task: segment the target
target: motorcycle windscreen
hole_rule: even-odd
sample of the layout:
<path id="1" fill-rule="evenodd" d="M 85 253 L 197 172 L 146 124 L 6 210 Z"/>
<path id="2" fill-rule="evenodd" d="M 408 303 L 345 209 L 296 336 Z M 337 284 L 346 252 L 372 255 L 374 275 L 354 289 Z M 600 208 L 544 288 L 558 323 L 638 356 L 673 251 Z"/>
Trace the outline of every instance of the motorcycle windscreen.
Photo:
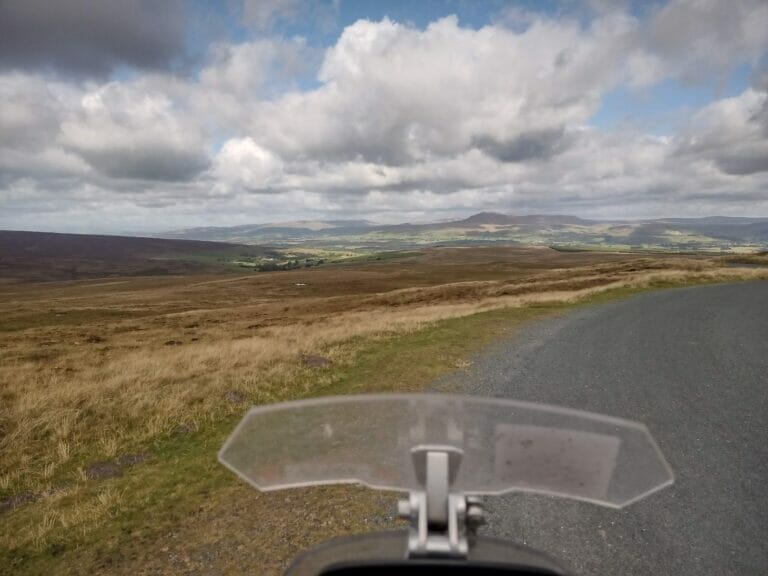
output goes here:
<path id="1" fill-rule="evenodd" d="M 453 447 L 464 452 L 452 489 L 470 494 L 498 494 L 512 491 L 531 492 L 582 500 L 611 507 L 622 507 L 672 483 L 672 472 L 645 426 L 631 421 L 557 407 L 501 399 L 437 394 L 397 394 L 330 397 L 256 407 L 249 411 L 218 454 L 222 463 L 258 489 L 269 490 L 326 484 L 357 483 L 377 489 L 407 491 L 421 488 L 414 471 L 411 450 L 421 445 Z"/>

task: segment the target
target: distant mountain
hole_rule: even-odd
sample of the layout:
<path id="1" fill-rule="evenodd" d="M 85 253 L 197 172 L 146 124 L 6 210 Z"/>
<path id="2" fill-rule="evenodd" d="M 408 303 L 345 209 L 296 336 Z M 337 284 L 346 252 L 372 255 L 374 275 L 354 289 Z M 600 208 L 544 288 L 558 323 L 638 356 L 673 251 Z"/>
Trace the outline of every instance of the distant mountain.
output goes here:
<path id="1" fill-rule="evenodd" d="M 308 220 L 285 222 L 241 225 L 230 227 L 200 227 L 168 232 L 160 235 L 162 238 L 203 240 L 208 241 L 230 241 L 234 238 L 251 238 L 255 236 L 266 238 L 272 237 L 277 238 L 297 236 L 310 236 L 323 230 L 336 229 L 355 230 L 368 227 L 373 224 L 365 220 L 330 220 L 326 221 Z"/>
<path id="2" fill-rule="evenodd" d="M 210 228 L 198 228 L 168 233 L 164 237 L 284 246 L 349 247 L 380 249 L 397 249 L 428 245 L 466 245 L 492 242 L 548 245 L 567 248 L 601 248 L 625 250 L 722 251 L 765 249 L 768 245 L 768 218 L 703 217 L 629 221 L 613 221 L 591 220 L 569 215 L 512 215 L 490 212 L 481 212 L 463 219 L 418 224 L 408 223 L 383 225 L 361 220 L 309 221 Z"/>
<path id="3" fill-rule="evenodd" d="M 453 222 L 456 224 L 464 224 L 469 226 L 476 225 L 507 225 L 532 226 L 580 225 L 585 226 L 594 223 L 594 221 L 585 220 L 578 217 L 565 215 L 530 215 L 514 216 L 490 212 L 481 212 L 465 219 Z"/>
<path id="4" fill-rule="evenodd" d="M 514 218 L 511 216 L 503 214 L 490 212 L 480 212 L 462 220 L 456 221 L 457 224 L 474 225 L 483 225 L 487 224 L 498 225 L 504 225 L 513 223 Z"/>

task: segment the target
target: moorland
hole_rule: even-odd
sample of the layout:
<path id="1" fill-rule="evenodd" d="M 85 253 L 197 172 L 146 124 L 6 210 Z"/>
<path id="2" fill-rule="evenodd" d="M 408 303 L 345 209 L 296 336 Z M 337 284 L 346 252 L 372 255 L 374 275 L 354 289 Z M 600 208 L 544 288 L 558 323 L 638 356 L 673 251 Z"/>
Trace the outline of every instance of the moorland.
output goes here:
<path id="1" fill-rule="evenodd" d="M 215 455 L 227 434 L 250 405 L 322 395 L 426 389 L 439 375 L 466 367 L 473 352 L 500 335 L 513 333 L 527 321 L 590 303 L 659 287 L 768 277 L 765 267 L 739 267 L 729 256 L 563 251 L 545 247 L 509 246 L 435 247 L 354 257 L 286 271 L 258 272 L 231 264 L 244 255 L 242 246 L 142 239 L 142 248 L 113 238 L 77 238 L 69 246 L 64 238 L 31 238 L 13 243 L 0 239 L 0 431 L 0 573 L 29 574 L 255 573 L 276 574 L 300 549 L 330 536 L 394 524 L 390 498 L 356 488 L 324 488 L 260 494 L 243 485 L 216 462 Z M 254 255 L 273 254 L 269 248 L 250 247 Z M 752 255 L 750 264 L 768 263 L 766 256 Z"/>

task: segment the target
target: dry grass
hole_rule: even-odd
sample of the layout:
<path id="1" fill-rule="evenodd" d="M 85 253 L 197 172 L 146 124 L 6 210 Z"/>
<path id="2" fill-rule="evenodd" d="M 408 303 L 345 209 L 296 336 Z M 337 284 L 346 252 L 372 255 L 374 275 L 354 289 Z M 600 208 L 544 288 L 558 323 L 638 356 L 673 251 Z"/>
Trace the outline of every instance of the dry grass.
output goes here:
<path id="1" fill-rule="evenodd" d="M 732 255 L 721 257 L 719 261 L 735 265 L 762 266 L 768 266 L 768 251 L 757 252 L 759 253 Z"/>
<path id="2" fill-rule="evenodd" d="M 87 457 L 109 458 L 131 450 L 150 439 L 171 432 L 178 427 L 216 418 L 241 402 L 262 403 L 310 394 L 324 381 L 298 361 L 302 353 L 322 353 L 338 364 L 348 361 L 352 348 L 340 345 L 355 340 L 412 330 L 437 321 L 501 307 L 572 301 L 605 290 L 658 284 L 767 277 L 767 271 L 724 268 L 705 260 L 643 258 L 625 262 L 611 262 L 532 274 L 515 279 L 455 282 L 435 286 L 401 289 L 359 297 L 296 298 L 258 303 L 258 296 L 215 310 L 195 309 L 195 301 L 187 304 L 191 309 L 158 314 L 148 319 L 97 320 L 69 327 L 49 326 L 3 333 L 2 338 L 1 392 L 3 403 L 0 412 L 2 478 L 25 489 L 43 487 L 61 465 Z M 75 315 L 84 303 L 78 297 L 51 298 L 54 308 Z M 116 306 L 137 296 L 128 288 L 110 296 Z M 225 286 L 219 279 L 205 286 Z M 15 474 L 16 482 L 6 479 Z"/>
<path id="3" fill-rule="evenodd" d="M 302 354 L 322 354 L 339 366 L 350 364 L 361 342 L 415 330 L 438 321 L 500 308 L 575 301 L 607 290 L 683 283 L 768 278 L 768 270 L 727 268 L 715 260 L 680 258 L 645 258 L 535 252 L 528 262 L 517 251 L 505 260 L 501 253 L 434 251 L 421 261 L 269 275 L 53 283 L 21 290 L 16 285 L 0 293 L 0 375 L 0 497 L 29 492 L 44 495 L 35 516 L 39 521 L 27 532 L 13 535 L 6 546 L 45 545 L 47 534 L 58 527 L 84 531 L 110 515 L 123 496 L 107 488 L 62 515 L 57 505 L 72 486 L 85 483 L 84 465 L 139 451 L 151 441 L 172 435 L 182 427 L 194 429 L 242 410 L 243 406 L 315 394 L 329 384 L 326 371 L 309 369 L 300 360 Z"/>

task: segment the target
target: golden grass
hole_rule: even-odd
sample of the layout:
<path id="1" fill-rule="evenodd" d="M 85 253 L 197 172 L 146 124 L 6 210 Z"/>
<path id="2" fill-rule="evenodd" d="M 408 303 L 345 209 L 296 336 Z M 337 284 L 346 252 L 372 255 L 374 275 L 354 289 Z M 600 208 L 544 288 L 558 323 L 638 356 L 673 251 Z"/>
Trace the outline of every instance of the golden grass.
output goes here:
<path id="1" fill-rule="evenodd" d="M 313 372 L 298 359 L 304 353 L 321 353 L 337 363 L 348 363 L 354 349 L 349 342 L 414 330 L 437 321 L 504 307 L 519 307 L 542 303 L 570 302 L 611 289 L 682 283 L 768 277 L 766 270 L 723 268 L 713 261 L 646 258 L 543 272 L 507 280 L 456 282 L 435 286 L 402 289 L 350 298 L 298 299 L 289 303 L 301 313 L 271 326 L 269 317 L 256 306 L 258 297 L 212 313 L 206 308 L 159 314 L 151 324 L 131 319 L 88 324 L 88 330 L 112 331 L 107 337 L 81 336 L 53 327 L 15 332 L 4 339 L 3 361 L 0 367 L 0 430 L 0 486 L 9 491 L 46 489 L 60 468 L 89 460 L 107 459 L 136 449 L 151 439 L 172 433 L 180 425 L 193 426 L 232 412 L 243 403 L 263 403 L 311 394 L 325 384 L 322 373 Z M 244 325 L 260 318 L 265 325 L 249 330 Z M 60 338 L 44 348 L 39 340 L 54 337 L 57 332 Z M 167 344 L 169 337 L 185 341 L 182 345 Z M 273 315 L 286 313 L 272 305 Z M 343 311 L 328 315 L 326 309 Z M 126 302 L 122 292 L 115 296 Z"/>

